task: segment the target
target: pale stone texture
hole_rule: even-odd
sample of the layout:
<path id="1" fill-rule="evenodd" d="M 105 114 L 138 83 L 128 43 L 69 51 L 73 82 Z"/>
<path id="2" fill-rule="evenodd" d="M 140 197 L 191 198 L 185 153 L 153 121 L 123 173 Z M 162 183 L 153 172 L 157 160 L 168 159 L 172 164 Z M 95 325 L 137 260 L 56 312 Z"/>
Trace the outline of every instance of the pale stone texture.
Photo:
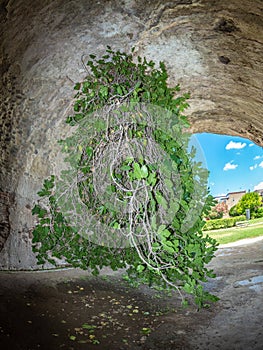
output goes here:
<path id="1" fill-rule="evenodd" d="M 182 92 L 191 92 L 191 107 L 188 111 L 192 132 L 210 132 L 244 136 L 263 146 L 262 128 L 263 34 L 263 4 L 261 0 L 244 0 L 223 0 L 219 1 L 203 0 L 144 1 L 126 0 L 122 1 L 52 0 L 1 0 L 0 5 L 1 27 L 0 56 L 0 71 L 2 79 L 0 86 L 1 115 L 0 184 L 0 230 L 0 269 L 36 269 L 36 260 L 31 250 L 31 235 L 34 222 L 31 211 L 44 178 L 51 174 L 58 174 L 63 163 L 57 141 L 69 132 L 69 127 L 64 123 L 66 116 L 71 113 L 71 102 L 74 96 L 73 85 L 84 77 L 86 72 L 82 62 L 86 62 L 90 53 L 100 55 L 108 45 L 127 52 L 134 45 L 135 52 L 157 62 L 161 60 L 167 64 L 171 84 L 181 83 Z"/>

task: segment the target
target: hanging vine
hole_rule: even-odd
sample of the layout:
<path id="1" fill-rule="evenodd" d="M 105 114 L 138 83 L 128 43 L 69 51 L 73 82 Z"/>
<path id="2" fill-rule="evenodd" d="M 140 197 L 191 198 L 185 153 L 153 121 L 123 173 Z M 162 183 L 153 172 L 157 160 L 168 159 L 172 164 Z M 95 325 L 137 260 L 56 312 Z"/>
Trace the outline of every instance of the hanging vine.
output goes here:
<path id="1" fill-rule="evenodd" d="M 84 81 L 75 85 L 74 114 L 65 121 L 76 128 L 71 136 L 60 142 L 67 166 L 58 178 L 52 176 L 44 181 L 43 189 L 37 193 L 40 198 L 32 212 L 39 218 L 33 233 L 33 249 L 37 254 L 39 264 L 43 264 L 47 261 L 55 265 L 58 259 L 63 259 L 73 266 L 85 269 L 90 268 L 95 275 L 104 266 L 109 266 L 113 269 L 126 268 L 125 279 L 132 283 L 147 283 L 163 289 L 176 289 L 180 294 L 184 304 L 188 304 L 183 292 L 193 294 L 199 307 L 207 300 L 213 301 L 218 299 L 204 290 L 202 283 L 215 274 L 204 266 L 211 260 L 216 249 L 216 241 L 202 234 L 203 220 L 203 213 L 208 212 L 212 201 L 207 190 L 207 172 L 195 158 L 196 150 L 189 143 L 190 138 L 185 131 L 188 125 L 187 119 L 182 113 L 187 106 L 188 93 L 178 97 L 179 86 L 169 87 L 167 83 L 168 75 L 163 62 L 156 69 L 154 62 L 139 57 L 135 63 L 132 55 L 113 50 L 108 46 L 105 55 L 97 59 L 96 55 L 91 55 L 86 67 L 88 74 Z"/>

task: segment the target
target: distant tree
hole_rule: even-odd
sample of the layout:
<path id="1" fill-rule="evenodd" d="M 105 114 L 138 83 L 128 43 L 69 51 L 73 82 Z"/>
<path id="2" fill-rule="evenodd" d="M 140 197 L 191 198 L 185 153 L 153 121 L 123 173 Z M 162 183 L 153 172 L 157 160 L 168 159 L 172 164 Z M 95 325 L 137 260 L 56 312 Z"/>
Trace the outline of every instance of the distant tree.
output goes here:
<path id="1" fill-rule="evenodd" d="M 246 209 L 250 209 L 250 211 L 251 215 L 255 214 L 262 205 L 262 197 L 256 192 L 249 192 L 242 196 L 242 197 L 239 201 L 235 207 L 235 212 L 239 215 L 245 214 Z"/>
<path id="2" fill-rule="evenodd" d="M 253 214 L 253 218 L 262 218 L 263 216 L 263 207 L 259 207 L 261 208 L 258 208 L 256 212 Z"/>
<path id="3" fill-rule="evenodd" d="M 236 216 L 240 215 L 237 211 L 237 205 L 234 205 L 234 206 L 230 208 L 229 213 L 229 215 L 233 217 Z"/>

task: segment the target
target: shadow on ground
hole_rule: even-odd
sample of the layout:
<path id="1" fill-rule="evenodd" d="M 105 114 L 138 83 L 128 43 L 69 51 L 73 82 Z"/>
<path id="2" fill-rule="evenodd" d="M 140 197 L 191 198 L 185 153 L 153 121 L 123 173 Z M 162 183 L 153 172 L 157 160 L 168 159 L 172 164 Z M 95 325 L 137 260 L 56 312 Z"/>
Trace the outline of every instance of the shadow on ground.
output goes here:
<path id="1" fill-rule="evenodd" d="M 146 287 L 132 289 L 123 281 L 118 273 L 108 273 L 101 277 L 92 277 L 86 272 L 74 269 L 44 272 L 0 272 L 0 339 L 1 349 L 17 350 L 98 349 L 111 349 L 115 350 L 130 349 L 134 350 L 185 349 L 223 349 L 254 350 L 261 349 L 263 342 L 263 277 L 263 240 L 246 246 L 224 248 L 219 250 L 216 257 L 211 264 L 217 274 L 217 279 L 207 282 L 206 287 L 210 292 L 219 296 L 221 300 L 209 308 L 198 311 L 194 305 L 186 309 L 181 307 L 179 298 L 176 294 L 169 298 Z"/>

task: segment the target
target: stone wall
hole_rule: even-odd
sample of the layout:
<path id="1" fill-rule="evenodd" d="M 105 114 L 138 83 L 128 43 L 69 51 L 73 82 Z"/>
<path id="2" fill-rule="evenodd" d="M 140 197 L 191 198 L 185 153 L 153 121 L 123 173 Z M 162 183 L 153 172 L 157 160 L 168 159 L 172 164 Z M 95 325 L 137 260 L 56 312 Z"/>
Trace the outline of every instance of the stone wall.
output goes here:
<path id="1" fill-rule="evenodd" d="M 170 1 L 144 0 L 102 0 L 98 1 L 84 0 L 0 0 L 0 35 L 0 72 L 2 78 L 0 84 L 0 125 L 1 129 L 0 152 L 0 256 L 0 269 L 25 269 L 36 268 L 36 260 L 31 251 L 31 232 L 34 225 L 31 211 L 44 178 L 51 174 L 57 174 L 62 165 L 62 161 L 57 141 L 68 133 L 69 129 L 64 122 L 66 116 L 70 114 L 74 83 L 82 79 L 86 73 L 83 64 L 91 53 L 102 54 L 108 44 L 116 49 L 127 51 L 134 46 L 136 52 L 156 61 L 165 61 L 172 84 L 180 83 L 183 92 L 191 91 L 191 107 L 188 112 L 192 125 L 192 132 L 210 132 L 237 135 L 248 138 L 263 146 L 262 128 L 263 34 L 263 4 L 261 0 L 253 0 L 253 7 L 250 0 L 174 0 Z"/>

